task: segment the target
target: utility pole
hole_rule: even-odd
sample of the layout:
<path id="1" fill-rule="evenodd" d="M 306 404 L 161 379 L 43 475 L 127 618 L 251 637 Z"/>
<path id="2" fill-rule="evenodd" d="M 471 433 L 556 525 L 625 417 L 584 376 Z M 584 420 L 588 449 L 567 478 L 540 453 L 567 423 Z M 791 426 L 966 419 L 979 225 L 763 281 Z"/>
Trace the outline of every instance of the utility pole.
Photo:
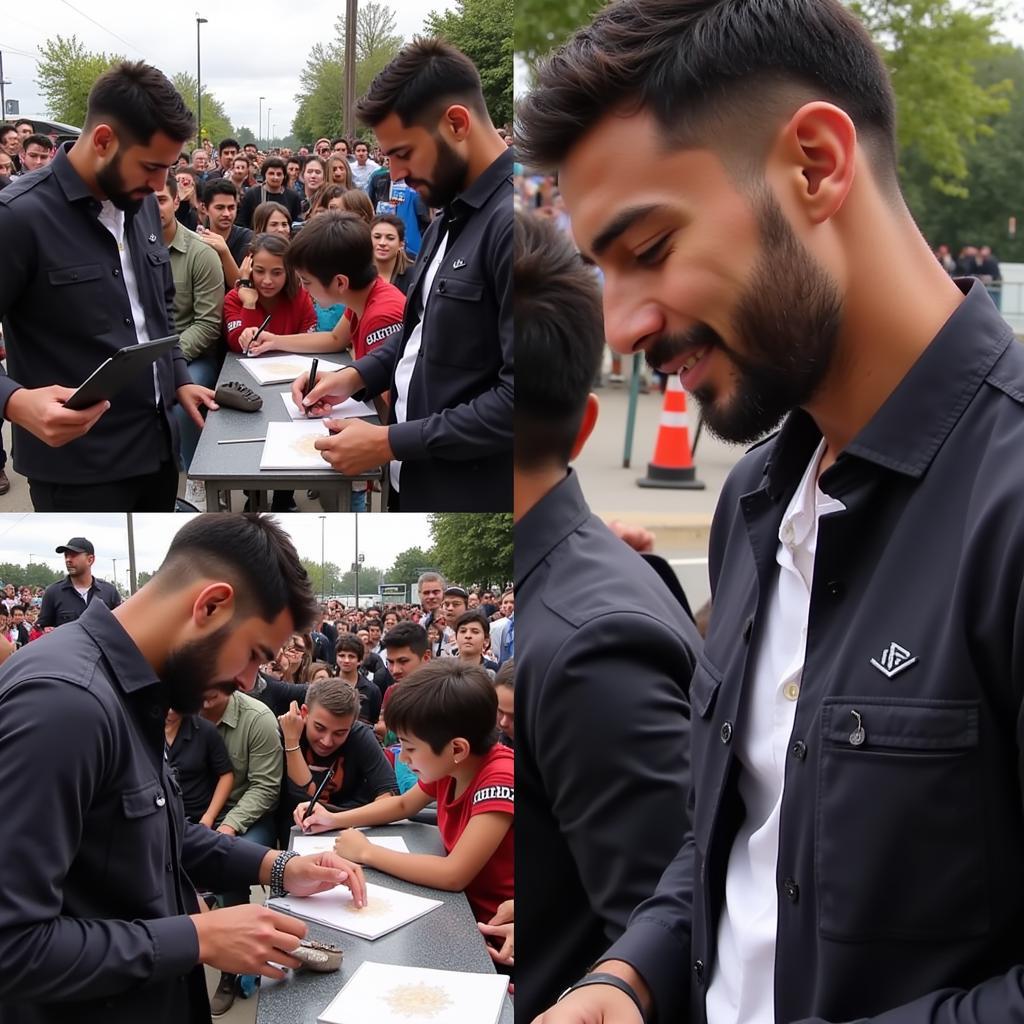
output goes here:
<path id="1" fill-rule="evenodd" d="M 356 609 L 359 609 L 359 554 L 358 531 L 358 513 L 354 515 L 355 533 L 355 560 L 353 564 L 354 576 L 355 602 Z"/>
<path id="2" fill-rule="evenodd" d="M 4 86 L 10 83 L 5 80 L 3 70 L 3 62 L 2 51 L 0 51 L 0 119 L 6 120 L 6 106 Z"/>
<path id="3" fill-rule="evenodd" d="M 130 593 L 135 594 L 137 587 L 137 576 L 135 554 L 133 516 L 132 512 L 127 512 L 127 519 L 128 545 Z"/>
<path id="4" fill-rule="evenodd" d="M 201 93 L 201 69 L 200 46 L 200 28 L 202 24 L 208 23 L 208 19 L 202 18 L 196 11 L 197 37 L 197 146 L 201 147 L 202 143 Z"/>
<path id="5" fill-rule="evenodd" d="M 356 34 L 358 11 L 358 5 L 357 0 L 346 0 L 346 21 L 344 91 L 343 103 L 344 117 L 344 133 L 351 145 L 354 137 L 354 120 L 356 56 Z"/>
<path id="6" fill-rule="evenodd" d="M 257 148 L 262 148 L 260 144 L 261 141 L 260 136 L 262 136 L 263 125 L 262 112 L 262 104 L 265 98 L 264 96 L 259 96 L 259 112 L 257 136 Z"/>

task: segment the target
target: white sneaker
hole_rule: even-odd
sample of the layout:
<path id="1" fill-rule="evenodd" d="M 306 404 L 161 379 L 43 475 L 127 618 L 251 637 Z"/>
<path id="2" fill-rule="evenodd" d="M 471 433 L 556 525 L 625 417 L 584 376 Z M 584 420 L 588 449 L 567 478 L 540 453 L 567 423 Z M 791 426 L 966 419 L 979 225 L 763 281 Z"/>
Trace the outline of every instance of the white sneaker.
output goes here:
<path id="1" fill-rule="evenodd" d="M 189 478 L 186 482 L 184 500 L 194 506 L 199 512 L 207 512 L 207 502 L 206 497 L 205 484 L 201 481 Z"/>

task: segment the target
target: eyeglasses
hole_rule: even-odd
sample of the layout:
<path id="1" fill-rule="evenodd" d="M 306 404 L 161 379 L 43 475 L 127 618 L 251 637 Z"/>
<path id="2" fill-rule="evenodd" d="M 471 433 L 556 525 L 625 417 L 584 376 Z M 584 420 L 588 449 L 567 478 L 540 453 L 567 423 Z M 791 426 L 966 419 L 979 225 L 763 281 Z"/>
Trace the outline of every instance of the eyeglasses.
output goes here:
<path id="1" fill-rule="evenodd" d="M 290 645 L 285 646 L 284 651 L 287 653 L 305 653 L 306 649 L 304 646 L 299 646 L 292 644 L 288 644 Z"/>

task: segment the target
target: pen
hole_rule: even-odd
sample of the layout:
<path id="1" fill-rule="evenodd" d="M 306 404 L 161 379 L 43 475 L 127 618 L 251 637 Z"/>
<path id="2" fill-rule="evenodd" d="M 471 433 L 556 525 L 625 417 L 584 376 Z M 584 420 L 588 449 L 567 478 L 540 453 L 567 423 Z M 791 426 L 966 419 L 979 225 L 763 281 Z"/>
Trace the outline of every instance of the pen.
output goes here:
<path id="1" fill-rule="evenodd" d="M 245 351 L 247 357 L 252 346 L 267 326 L 271 318 L 272 314 L 269 313 L 254 335 Z"/>
<path id="2" fill-rule="evenodd" d="M 267 439 L 264 437 L 257 437 L 259 438 L 233 439 L 221 440 L 216 443 L 220 444 L 252 443 L 259 442 L 263 442 Z"/>
<path id="3" fill-rule="evenodd" d="M 307 384 L 303 392 L 303 399 L 307 398 L 315 385 L 318 366 L 318 359 L 314 358 L 311 365 L 309 377 Z M 308 408 L 303 407 L 304 413 L 308 416 L 309 412 Z"/>
<path id="4" fill-rule="evenodd" d="M 311 815 L 315 806 L 327 784 L 333 776 L 334 768 L 332 767 L 324 776 L 317 788 L 303 816 L 303 822 Z"/>

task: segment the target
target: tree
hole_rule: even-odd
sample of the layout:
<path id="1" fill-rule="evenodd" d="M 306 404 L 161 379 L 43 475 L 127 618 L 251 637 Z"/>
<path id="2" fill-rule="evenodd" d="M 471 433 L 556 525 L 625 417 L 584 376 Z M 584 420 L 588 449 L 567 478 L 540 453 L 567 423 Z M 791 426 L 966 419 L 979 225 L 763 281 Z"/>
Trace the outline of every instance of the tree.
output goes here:
<path id="1" fill-rule="evenodd" d="M 462 513 L 434 513 L 428 518 L 437 561 L 443 566 L 446 577 L 460 581 L 465 585 L 479 584 L 485 586 L 502 585 L 513 577 L 513 537 L 511 513 L 483 515 Z"/>
<path id="2" fill-rule="evenodd" d="M 201 137 L 210 139 L 215 146 L 225 137 L 233 137 L 233 127 L 221 103 L 204 86 L 202 92 L 202 116 Z M 186 72 L 177 72 L 169 77 L 194 114 L 198 113 L 196 107 L 197 86 L 195 77 Z"/>
<path id="3" fill-rule="evenodd" d="M 391 567 L 384 575 L 383 583 L 403 583 L 407 585 L 414 584 L 423 570 L 430 568 L 435 568 L 437 564 L 433 551 L 426 551 L 418 547 L 413 547 L 402 552 L 397 556 Z"/>
<path id="4" fill-rule="evenodd" d="M 13 563 L 0 563 L 0 579 L 4 584 L 11 583 L 17 586 L 25 585 L 45 587 L 61 578 L 63 574 L 53 570 L 43 563 L 31 562 L 24 566 Z"/>
<path id="5" fill-rule="evenodd" d="M 124 57 L 116 54 L 94 53 L 87 50 L 77 36 L 66 38 L 58 35 L 47 39 L 39 49 L 40 56 L 37 66 L 37 80 L 40 93 L 44 97 L 49 115 L 54 119 L 75 126 L 84 125 L 88 94 L 97 78 Z"/>
<path id="6" fill-rule="evenodd" d="M 293 123 L 293 134 L 308 143 L 321 136 L 332 138 L 343 132 L 344 105 L 345 17 L 340 14 L 334 23 L 334 36 L 326 43 L 315 43 L 300 75 L 301 91 L 295 95 L 298 107 Z M 356 31 L 356 97 L 364 94 L 373 78 L 397 53 L 403 41 L 397 33 L 394 13 L 384 4 L 371 0 L 358 8 Z"/>
<path id="7" fill-rule="evenodd" d="M 604 4 L 604 0 L 564 0 L 553 4 L 546 0 L 515 0 L 515 49 L 517 54 L 532 70 L 542 57 L 566 40 L 575 29 L 589 22 L 593 16 Z"/>
<path id="8" fill-rule="evenodd" d="M 511 123 L 513 111 L 513 0 L 457 0 L 457 8 L 441 12 L 432 12 L 426 17 L 425 28 L 428 33 L 443 37 L 464 52 L 474 63 L 480 73 L 485 100 L 493 122 L 498 125 Z"/>
<path id="9" fill-rule="evenodd" d="M 246 126 L 236 126 L 232 134 L 239 143 L 241 147 L 251 143 L 256 145 L 258 141 L 252 130 Z"/>

